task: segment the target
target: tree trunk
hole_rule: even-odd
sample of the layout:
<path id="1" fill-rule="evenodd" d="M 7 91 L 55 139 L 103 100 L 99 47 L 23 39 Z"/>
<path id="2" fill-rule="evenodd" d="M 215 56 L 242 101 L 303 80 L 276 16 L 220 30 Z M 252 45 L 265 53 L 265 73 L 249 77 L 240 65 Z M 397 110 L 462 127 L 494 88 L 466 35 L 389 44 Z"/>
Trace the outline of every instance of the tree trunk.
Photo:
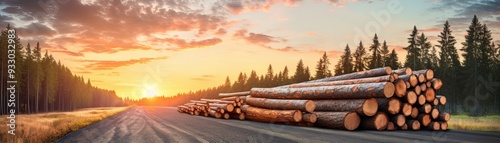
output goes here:
<path id="1" fill-rule="evenodd" d="M 241 96 L 245 96 L 250 94 L 250 91 L 242 91 L 244 92 L 240 92 L 226 93 L 219 93 L 219 96 L 222 97 L 226 97 Z"/>
<path id="2" fill-rule="evenodd" d="M 370 99 L 351 99 L 329 100 L 314 100 L 316 107 L 315 111 L 320 111 L 341 112 L 345 112 L 354 111 L 363 116 L 371 116 L 375 115 L 378 109 L 377 99 L 373 98 L 368 98 Z"/>
<path id="3" fill-rule="evenodd" d="M 218 119 L 222 118 L 222 114 L 214 110 L 210 110 L 209 113 L 209 115 Z"/>
<path id="4" fill-rule="evenodd" d="M 240 102 L 241 99 L 239 98 L 242 96 L 231 96 L 233 97 L 228 97 L 220 98 L 220 100 L 225 101 L 231 101 Z M 203 100 L 202 98 L 201 100 Z"/>
<path id="5" fill-rule="evenodd" d="M 361 121 L 360 126 L 361 129 L 378 130 L 382 130 L 386 129 L 388 122 L 388 117 L 385 113 L 381 112 L 378 112 L 375 116 L 369 117 L 363 117 Z"/>
<path id="6" fill-rule="evenodd" d="M 335 76 L 331 77 L 324 78 L 322 79 L 314 80 L 306 82 L 305 83 L 321 82 L 334 81 L 344 80 L 357 79 L 364 78 L 381 76 L 386 75 L 388 75 L 392 73 L 392 69 L 389 67 L 381 67 L 383 68 L 379 68 L 362 71 Z"/>
<path id="7" fill-rule="evenodd" d="M 439 116 L 438 120 L 447 122 L 448 121 L 449 121 L 451 117 L 449 113 L 445 112 L 441 112 L 439 115 Z"/>
<path id="8" fill-rule="evenodd" d="M 326 128 L 338 129 L 353 130 L 357 129 L 358 128 L 360 124 L 360 120 L 361 120 L 358 114 L 354 112 L 315 112 L 317 115 L 317 120 L 315 124 L 315 126 Z"/>
<path id="9" fill-rule="evenodd" d="M 303 113 L 298 110 L 278 110 L 266 109 L 245 105 L 241 107 L 243 108 L 242 109 L 246 115 L 246 119 L 260 122 L 277 123 L 279 123 L 300 122 L 302 119 L 302 114 Z"/>
<path id="10" fill-rule="evenodd" d="M 213 103 L 209 103 L 209 107 L 217 107 L 222 109 L 228 112 L 232 112 L 234 109 L 234 108 L 233 104 L 223 104 Z"/>
<path id="11" fill-rule="evenodd" d="M 437 99 L 439 100 L 439 105 L 445 105 L 447 100 L 446 101 L 446 97 L 441 95 L 437 95 L 436 98 Z"/>
<path id="12" fill-rule="evenodd" d="M 414 74 L 422 74 L 424 76 L 426 80 L 430 80 L 434 78 L 434 71 L 431 69 L 427 69 L 423 70 L 413 71 Z"/>
<path id="13" fill-rule="evenodd" d="M 407 103 L 403 103 L 402 105 L 401 103 L 401 113 L 405 116 L 410 116 L 412 112 L 412 107 L 411 105 Z"/>
<path id="14" fill-rule="evenodd" d="M 418 80 L 416 75 L 412 74 L 410 75 L 401 75 L 400 74 L 399 79 L 403 79 L 405 82 L 409 82 L 410 83 L 410 87 L 414 87 L 418 84 Z"/>
<path id="15" fill-rule="evenodd" d="M 412 69 L 408 67 L 404 68 L 397 69 L 392 71 L 392 73 L 395 73 L 399 75 L 411 75 L 412 73 Z"/>
<path id="16" fill-rule="evenodd" d="M 387 82 L 382 82 L 380 83 L 368 83 L 347 85 L 329 86 L 316 87 L 298 88 L 252 88 L 251 93 L 251 97 L 258 97 L 280 99 L 336 99 L 361 98 L 380 97 L 389 98 L 393 96 L 395 90 L 394 84 Z"/>
<path id="17" fill-rule="evenodd" d="M 258 98 L 256 97 L 249 97 L 246 99 L 246 103 L 251 106 L 256 107 L 269 109 L 288 110 L 299 110 L 305 112 L 313 112 L 315 109 L 315 102 L 314 102 L 310 100 L 299 100 L 279 99 Z"/>
<path id="18" fill-rule="evenodd" d="M 317 114 L 315 113 L 303 113 L 302 120 L 302 122 L 311 123 L 315 123 L 317 120 Z"/>
<path id="19" fill-rule="evenodd" d="M 438 123 L 440 122 L 432 121 L 428 127 L 427 128 L 427 129 L 436 131 L 439 130 L 440 130 L 440 126 L 442 126 Z"/>
<path id="20" fill-rule="evenodd" d="M 407 123 L 408 129 L 414 130 L 417 131 L 415 130 L 420 130 L 421 125 L 419 121 L 417 120 L 407 120 Z"/>
<path id="21" fill-rule="evenodd" d="M 392 97 L 394 98 L 379 98 L 377 99 L 378 103 L 379 111 L 382 111 L 393 115 L 399 113 L 399 112 L 401 109 L 401 102 L 398 98 Z"/>
<path id="22" fill-rule="evenodd" d="M 404 115 L 400 114 L 395 114 L 397 115 L 393 115 L 390 119 L 391 122 L 395 123 L 395 125 L 399 126 L 397 127 L 401 127 L 405 124 L 406 120 L 406 117 Z"/>
<path id="23" fill-rule="evenodd" d="M 432 109 L 432 105 L 428 104 L 430 103 L 425 103 L 425 104 L 419 107 L 418 108 L 419 112 L 421 113 L 425 113 L 426 114 L 430 113 Z"/>
<path id="24" fill-rule="evenodd" d="M 302 83 L 294 84 L 287 86 L 290 88 L 299 88 L 308 87 L 327 86 L 343 85 L 356 84 L 367 83 L 386 82 L 393 82 L 396 80 L 390 75 L 386 75 L 384 76 L 374 77 L 355 79 L 344 80 L 334 81 L 322 82 L 306 83 Z"/>
<path id="25" fill-rule="evenodd" d="M 427 80 L 424 74 L 422 74 L 416 73 L 414 70 L 413 74 L 415 74 L 417 78 L 418 82 L 419 83 L 423 83 L 427 81 Z"/>

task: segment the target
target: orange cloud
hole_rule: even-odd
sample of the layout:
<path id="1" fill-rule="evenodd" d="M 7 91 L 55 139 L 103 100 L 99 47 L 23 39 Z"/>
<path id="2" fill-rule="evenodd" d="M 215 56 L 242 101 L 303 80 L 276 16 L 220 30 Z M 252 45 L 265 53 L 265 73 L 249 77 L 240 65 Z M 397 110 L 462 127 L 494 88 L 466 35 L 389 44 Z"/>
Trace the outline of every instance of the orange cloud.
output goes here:
<path id="1" fill-rule="evenodd" d="M 153 41 L 156 42 L 167 42 L 176 46 L 181 49 L 194 48 L 198 48 L 202 47 L 211 46 L 221 43 L 223 41 L 219 38 L 213 38 L 196 41 L 196 40 L 189 41 L 189 42 L 183 39 L 175 38 L 165 38 L 163 39 L 157 39 Z"/>
<path id="2" fill-rule="evenodd" d="M 263 1 L 245 0 L 235 0 L 231 1 L 225 2 L 223 7 L 233 14 L 239 14 L 245 11 L 268 11 L 273 5 L 282 3 L 286 5 L 287 6 L 295 6 L 297 5 L 296 1 L 297 2 L 301 0 L 267 0 Z"/>
<path id="3" fill-rule="evenodd" d="M 260 44 L 277 43 L 282 43 L 287 41 L 286 39 L 278 37 L 275 37 L 263 34 L 253 33 L 252 32 L 248 33 L 247 30 L 241 29 L 243 30 L 238 30 L 234 35 L 234 37 L 241 38 L 247 41 L 248 42 L 255 44 Z"/>
<path id="4" fill-rule="evenodd" d="M 84 62 L 91 63 L 86 65 L 85 64 L 85 69 L 98 70 L 109 70 L 114 69 L 120 67 L 129 66 L 135 64 L 143 64 L 148 63 L 155 60 L 160 60 L 167 59 L 167 57 L 159 57 L 157 58 L 146 58 L 134 59 L 123 61 L 116 61 L 110 60 L 106 61 L 92 60 L 80 60 L 80 62 Z"/>

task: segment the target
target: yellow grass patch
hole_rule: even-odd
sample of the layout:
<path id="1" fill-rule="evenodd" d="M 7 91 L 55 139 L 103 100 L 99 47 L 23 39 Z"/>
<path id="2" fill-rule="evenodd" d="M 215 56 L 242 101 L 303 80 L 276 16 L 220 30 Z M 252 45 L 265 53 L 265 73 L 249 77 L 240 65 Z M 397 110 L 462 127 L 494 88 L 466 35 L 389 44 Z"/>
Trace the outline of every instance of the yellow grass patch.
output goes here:
<path id="1" fill-rule="evenodd" d="M 5 124 L 8 124 L 7 115 L 2 115 L 0 119 L 0 142 L 52 142 L 61 137 L 69 133 L 77 130 L 98 121 L 116 114 L 129 108 L 130 107 L 103 107 L 99 108 L 91 108 L 81 109 L 76 111 L 70 112 L 56 112 L 26 115 L 16 115 L 16 121 L 15 136 L 7 133 L 10 128 Z"/>
<path id="2" fill-rule="evenodd" d="M 500 117 L 499 115 L 495 115 L 485 116 L 474 117 L 463 115 L 452 115 L 450 120 L 448 123 L 450 129 L 469 130 L 490 131 L 500 131 Z"/>

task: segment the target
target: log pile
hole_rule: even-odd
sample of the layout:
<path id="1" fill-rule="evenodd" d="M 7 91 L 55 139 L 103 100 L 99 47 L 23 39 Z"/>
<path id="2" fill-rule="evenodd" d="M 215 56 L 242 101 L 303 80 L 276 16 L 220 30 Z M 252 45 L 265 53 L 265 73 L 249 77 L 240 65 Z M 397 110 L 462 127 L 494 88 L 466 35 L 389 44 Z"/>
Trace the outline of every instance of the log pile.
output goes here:
<path id="1" fill-rule="evenodd" d="M 404 68 L 393 70 L 389 67 L 384 67 L 315 80 L 270 88 L 252 88 L 251 91 L 230 93 L 219 93 L 220 99 L 203 99 L 199 101 L 192 101 L 179 107 L 179 112 L 195 115 L 211 116 L 217 118 L 222 118 L 225 113 L 229 113 L 228 118 L 238 115 L 244 115 L 243 119 L 261 122 L 276 123 L 303 126 L 314 126 L 326 128 L 349 130 L 363 129 L 372 130 L 447 130 L 447 122 L 450 118 L 450 114 L 440 111 L 437 107 L 446 104 L 446 96 L 436 95 L 436 91 L 443 86 L 442 80 L 434 77 L 433 69 L 429 69 L 413 71 L 409 68 Z M 234 108 L 241 109 L 240 114 L 230 110 Z"/>

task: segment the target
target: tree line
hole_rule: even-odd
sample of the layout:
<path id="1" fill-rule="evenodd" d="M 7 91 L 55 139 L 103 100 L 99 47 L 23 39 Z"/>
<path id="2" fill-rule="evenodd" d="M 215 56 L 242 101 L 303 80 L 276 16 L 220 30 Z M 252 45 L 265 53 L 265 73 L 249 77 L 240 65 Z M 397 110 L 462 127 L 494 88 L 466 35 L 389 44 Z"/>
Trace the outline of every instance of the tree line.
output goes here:
<path id="1" fill-rule="evenodd" d="M 72 73 L 69 68 L 63 65 L 60 61 L 56 61 L 52 55 L 46 51 L 44 53 L 38 42 L 33 46 L 29 43 L 25 46 L 21 44 L 20 39 L 16 33 L 15 44 L 15 67 L 16 91 L 15 103 L 16 113 L 35 113 L 55 111 L 66 111 L 75 110 L 81 108 L 124 105 L 121 99 L 116 95 L 115 91 L 103 89 L 93 86 L 88 78 L 86 82 L 84 77 Z M 8 25 L 2 32 L 0 36 L 0 89 L 0 115 L 4 114 L 8 114 L 7 100 L 10 98 L 7 89 L 8 72 L 7 71 L 7 55 L 8 35 L 7 31 L 13 28 Z"/>

